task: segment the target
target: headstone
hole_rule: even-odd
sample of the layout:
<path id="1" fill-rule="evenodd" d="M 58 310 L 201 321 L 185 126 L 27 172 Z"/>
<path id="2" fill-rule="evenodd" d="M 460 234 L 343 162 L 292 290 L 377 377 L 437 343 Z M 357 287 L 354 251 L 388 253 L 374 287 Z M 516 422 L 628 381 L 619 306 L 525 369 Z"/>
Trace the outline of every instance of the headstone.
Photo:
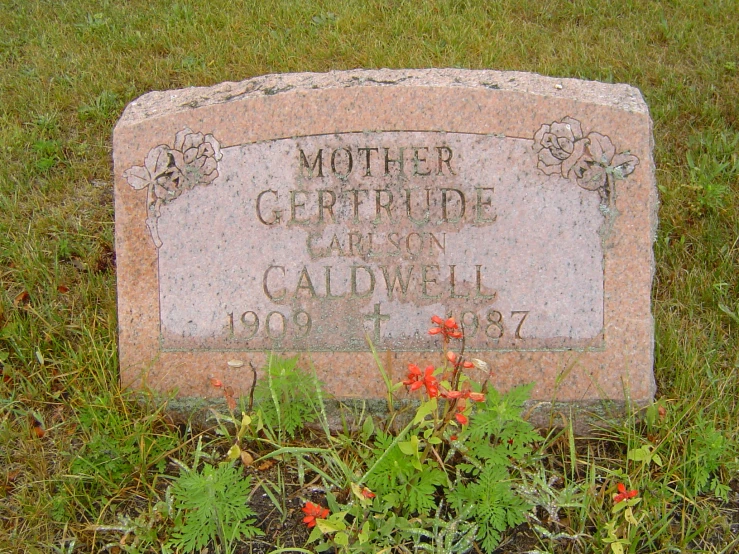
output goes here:
<path id="1" fill-rule="evenodd" d="M 184 397 L 220 395 L 211 384 L 213 377 L 246 394 L 252 380 L 247 361 L 260 368 L 269 352 L 297 353 L 312 364 L 330 392 L 340 398 L 380 398 L 385 390 L 368 345 L 370 340 L 396 381 L 404 378 L 408 363 L 439 363 L 439 341 L 427 333 L 432 315 L 453 316 L 465 327 L 465 352 L 490 364 L 492 384 L 502 389 L 533 381 L 533 397 L 542 402 L 587 403 L 604 399 L 646 402 L 653 397 L 653 322 L 650 307 L 657 200 L 652 153 L 651 123 L 643 96 L 634 87 L 510 72 L 449 70 L 381 70 L 263 76 L 238 83 L 145 94 L 127 107 L 114 133 L 116 236 L 121 371 L 124 384 L 177 391 Z"/>

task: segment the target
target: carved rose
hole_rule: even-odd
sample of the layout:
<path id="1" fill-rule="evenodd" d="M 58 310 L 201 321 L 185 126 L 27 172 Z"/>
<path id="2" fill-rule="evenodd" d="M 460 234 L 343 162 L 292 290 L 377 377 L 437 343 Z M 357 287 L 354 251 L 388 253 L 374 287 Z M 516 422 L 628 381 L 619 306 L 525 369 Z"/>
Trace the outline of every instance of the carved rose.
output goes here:
<path id="1" fill-rule="evenodd" d="M 616 149 L 609 137 L 596 132 L 583 136 L 580 122 L 570 117 L 565 117 L 559 122 L 541 126 L 534 137 L 534 150 L 538 155 L 538 168 L 548 175 L 559 173 L 565 178 L 576 178 L 578 185 L 584 189 L 592 191 L 599 191 L 605 196 L 609 195 L 613 180 L 622 179 L 633 172 L 640 159 L 626 152 L 616 154 Z"/>
<path id="2" fill-rule="evenodd" d="M 179 197 L 184 191 L 189 190 L 198 185 L 208 185 L 218 177 L 217 167 L 222 155 L 219 142 L 210 134 L 195 133 L 187 127 L 176 134 L 173 149 L 167 145 L 159 145 L 149 151 L 143 166 L 134 166 L 123 172 L 123 176 L 132 188 L 137 190 L 149 187 L 147 205 L 149 213 L 147 223 L 157 248 L 162 244 L 157 231 L 157 226 L 161 205 L 171 202 Z"/>
<path id="3" fill-rule="evenodd" d="M 209 184 L 218 177 L 217 163 L 222 157 L 218 141 L 210 134 L 195 133 L 188 128 L 176 133 L 174 149 L 182 154 L 182 165 L 177 164 L 183 176 L 183 187 L 188 190 L 199 184 Z"/>
<path id="4" fill-rule="evenodd" d="M 554 122 L 550 125 L 542 125 L 534 137 L 534 149 L 538 154 L 538 168 L 548 175 L 559 173 L 567 179 L 570 170 L 582 156 L 587 142 L 583 137 L 580 122 L 569 117 L 565 117 L 561 122 Z"/>

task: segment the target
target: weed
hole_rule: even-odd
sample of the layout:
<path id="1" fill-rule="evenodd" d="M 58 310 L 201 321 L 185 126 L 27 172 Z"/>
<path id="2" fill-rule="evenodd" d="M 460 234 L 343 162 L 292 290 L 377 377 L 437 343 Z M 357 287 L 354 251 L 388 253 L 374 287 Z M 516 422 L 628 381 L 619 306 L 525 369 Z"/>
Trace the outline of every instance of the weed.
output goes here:
<path id="1" fill-rule="evenodd" d="M 78 111 L 79 117 L 82 121 L 86 121 L 103 122 L 107 120 L 111 120 L 117 113 L 120 103 L 119 97 L 115 92 L 108 90 L 103 90 L 91 103 L 81 105 Z"/>
<path id="2" fill-rule="evenodd" d="M 262 534 L 260 530 L 254 526 L 254 513 L 248 506 L 248 499 L 252 491 L 251 478 L 243 476 L 239 470 L 228 464 L 215 467 L 205 463 L 200 471 L 181 464 L 182 474 L 173 482 L 171 490 L 175 515 L 174 530 L 169 544 L 173 547 L 188 552 L 200 551 L 212 540 L 215 544 L 218 552 L 232 553 L 235 542 Z"/>
<path id="3" fill-rule="evenodd" d="M 735 134 L 723 133 L 716 135 L 705 133 L 699 137 L 691 141 L 691 148 L 686 154 L 692 185 L 698 194 L 698 203 L 704 208 L 716 210 L 725 208 L 726 195 L 730 193 L 732 183 L 736 182 L 739 177 L 739 133 Z"/>
<path id="4" fill-rule="evenodd" d="M 265 378 L 258 383 L 254 392 L 254 405 L 259 423 L 259 428 L 264 428 L 275 442 L 282 444 L 288 438 L 293 438 L 297 430 L 317 420 L 317 405 L 316 388 L 310 375 L 297 367 L 297 357 L 284 359 L 270 354 L 265 372 Z"/>
<path id="5" fill-rule="evenodd" d="M 61 143 L 57 140 L 37 140 L 32 146 L 33 151 L 37 154 L 37 158 L 35 162 L 35 168 L 42 173 L 49 170 L 60 162 L 62 157 Z"/>
<path id="6" fill-rule="evenodd" d="M 688 454 L 689 463 L 686 467 L 684 485 L 686 494 L 694 497 L 703 492 L 711 492 L 720 499 L 726 500 L 731 489 L 727 483 L 722 482 L 719 470 L 732 460 L 738 452 L 732 452 L 724 435 L 712 422 L 705 419 L 702 415 L 698 415 L 693 429 L 690 435 Z"/>

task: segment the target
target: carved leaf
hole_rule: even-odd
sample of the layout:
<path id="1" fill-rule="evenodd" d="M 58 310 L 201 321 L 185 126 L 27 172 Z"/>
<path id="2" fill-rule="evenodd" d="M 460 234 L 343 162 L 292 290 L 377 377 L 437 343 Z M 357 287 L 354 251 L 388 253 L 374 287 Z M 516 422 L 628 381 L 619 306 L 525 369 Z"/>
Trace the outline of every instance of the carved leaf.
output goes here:
<path id="1" fill-rule="evenodd" d="M 630 174 L 635 170 L 635 166 L 639 164 L 639 159 L 635 156 L 625 153 L 621 153 L 613 157 L 612 166 L 618 178 L 623 178 Z"/>
<path id="2" fill-rule="evenodd" d="M 587 150 L 592 162 L 607 166 L 609 165 L 615 153 L 615 147 L 609 137 L 603 135 L 592 131 L 587 137 L 590 141 Z"/>
<path id="3" fill-rule="evenodd" d="M 593 162 L 585 162 L 583 166 L 584 169 L 581 175 L 577 180 L 578 185 L 585 190 L 594 191 L 601 189 L 606 183 L 607 176 L 606 169 L 603 165 Z"/>
<path id="4" fill-rule="evenodd" d="M 183 151 L 183 157 L 185 164 L 191 164 L 197 159 L 198 155 L 198 147 L 192 147 Z"/>
<path id="5" fill-rule="evenodd" d="M 172 158 L 174 165 L 180 173 L 185 172 L 186 166 L 183 155 L 180 151 L 176 150 L 171 150 L 170 154 Z"/>
<path id="6" fill-rule="evenodd" d="M 561 168 L 561 173 L 563 177 L 568 178 L 571 169 L 581 160 L 588 142 L 586 139 L 576 140 L 573 146 L 573 150 L 571 154 L 567 159 L 562 161 Z"/>
<path id="7" fill-rule="evenodd" d="M 127 180 L 128 184 L 136 190 L 142 189 L 148 186 L 152 180 L 149 172 L 146 167 L 140 166 L 134 166 L 123 172 L 123 177 Z"/>
<path id="8" fill-rule="evenodd" d="M 165 145 L 159 145 L 151 150 L 147 155 L 145 162 L 145 165 L 149 172 L 152 179 L 155 179 L 165 172 L 169 168 L 170 162 L 170 148 Z"/>

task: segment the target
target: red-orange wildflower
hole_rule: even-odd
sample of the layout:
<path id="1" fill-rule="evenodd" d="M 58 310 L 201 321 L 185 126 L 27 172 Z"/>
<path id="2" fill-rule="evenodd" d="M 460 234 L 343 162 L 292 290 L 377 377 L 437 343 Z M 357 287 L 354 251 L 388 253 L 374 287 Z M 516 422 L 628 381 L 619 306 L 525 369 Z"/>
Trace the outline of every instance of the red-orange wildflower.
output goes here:
<path id="1" fill-rule="evenodd" d="M 361 492 L 362 496 L 369 499 L 375 498 L 377 496 L 369 489 L 370 488 L 364 487 Z"/>
<path id="2" fill-rule="evenodd" d="M 638 490 L 627 490 L 625 485 L 622 483 L 618 483 L 617 488 L 619 492 L 613 498 L 614 504 L 617 504 L 625 500 L 630 499 L 638 495 Z"/>
<path id="3" fill-rule="evenodd" d="M 438 381 L 433 375 L 434 370 L 433 366 L 427 366 L 425 370 L 424 380 L 424 384 L 426 388 L 427 393 L 430 398 L 436 398 L 439 394 L 438 385 Z"/>
<path id="4" fill-rule="evenodd" d="M 485 400 L 485 396 L 483 393 L 479 393 L 473 392 L 467 389 L 460 391 L 442 391 L 441 394 L 442 397 L 448 399 L 469 399 L 475 402 L 481 402 Z"/>
<path id="5" fill-rule="evenodd" d="M 313 528 L 316 524 L 316 519 L 323 519 L 327 518 L 329 514 L 329 510 L 311 502 L 307 502 L 305 506 L 301 509 L 307 515 L 303 518 L 303 522 L 307 525 L 308 528 Z"/>
<path id="6" fill-rule="evenodd" d="M 423 381 L 420 379 L 422 374 L 420 368 L 414 364 L 409 364 L 408 369 L 408 375 L 407 379 L 403 381 L 403 385 L 410 386 L 411 391 L 416 390 L 423 385 Z"/>
<path id="7" fill-rule="evenodd" d="M 459 329 L 458 325 L 455 320 L 451 317 L 443 321 L 439 316 L 433 316 L 431 319 L 436 326 L 428 330 L 430 335 L 442 334 L 446 342 L 449 338 L 462 339 L 462 333 Z"/>
<path id="8" fill-rule="evenodd" d="M 409 364 L 409 369 L 408 378 L 403 383 L 404 385 L 409 386 L 411 391 L 415 391 L 425 385 L 427 393 L 431 398 L 439 396 L 438 381 L 433 374 L 435 368 L 431 365 L 427 366 L 422 375 L 422 373 L 419 367 L 413 364 Z"/>
<path id="9" fill-rule="evenodd" d="M 460 413 L 455 414 L 455 418 L 461 425 L 465 425 L 468 423 L 468 419 L 465 415 L 460 412 Z"/>
<path id="10" fill-rule="evenodd" d="M 485 396 L 483 393 L 469 392 L 467 396 L 469 399 L 475 402 L 481 402 L 485 401 Z"/>

